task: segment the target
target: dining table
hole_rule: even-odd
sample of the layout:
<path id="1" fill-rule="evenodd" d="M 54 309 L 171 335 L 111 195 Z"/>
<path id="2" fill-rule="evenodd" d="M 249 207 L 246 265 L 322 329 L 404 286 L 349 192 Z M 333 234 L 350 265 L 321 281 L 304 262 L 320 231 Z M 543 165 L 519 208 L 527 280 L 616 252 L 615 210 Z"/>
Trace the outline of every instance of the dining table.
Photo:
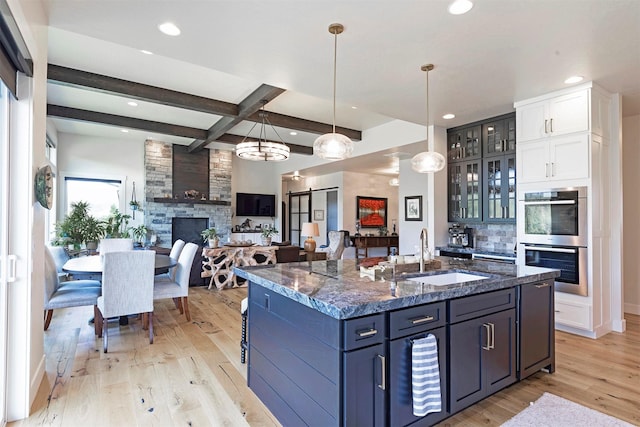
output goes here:
<path id="1" fill-rule="evenodd" d="M 90 255 L 73 258 L 66 261 L 62 268 L 63 271 L 72 274 L 101 274 L 103 266 L 102 255 Z M 168 255 L 160 254 L 155 254 L 155 274 L 159 274 L 177 265 L 177 260 Z"/>
<path id="2" fill-rule="evenodd" d="M 74 275 L 78 275 L 82 276 L 89 275 L 99 280 L 98 276 L 102 275 L 103 265 L 103 260 L 101 255 L 91 255 L 72 258 L 66 261 L 62 268 L 63 271 Z M 155 274 L 161 274 L 165 272 L 170 268 L 177 266 L 177 260 L 167 255 L 155 253 L 155 265 L 154 263 Z M 128 316 L 121 316 L 119 320 L 120 325 L 128 325 Z"/>

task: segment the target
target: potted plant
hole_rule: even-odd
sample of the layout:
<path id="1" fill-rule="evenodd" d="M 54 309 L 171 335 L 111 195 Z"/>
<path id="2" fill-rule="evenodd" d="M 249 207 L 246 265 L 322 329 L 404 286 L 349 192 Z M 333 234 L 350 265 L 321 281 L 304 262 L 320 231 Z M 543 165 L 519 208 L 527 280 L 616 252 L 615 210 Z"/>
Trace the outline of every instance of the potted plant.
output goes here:
<path id="1" fill-rule="evenodd" d="M 137 244 L 141 246 L 145 246 L 144 245 L 148 231 L 146 226 L 144 224 L 140 224 L 139 226 L 133 227 L 130 228 L 130 233 L 136 243 Z"/>
<path id="2" fill-rule="evenodd" d="M 120 213 L 118 209 L 112 206 L 109 216 L 104 220 L 105 228 L 105 237 L 110 238 L 125 238 L 129 236 L 128 224 L 131 217 L 130 215 Z"/>
<path id="3" fill-rule="evenodd" d="M 85 234 L 84 234 L 86 218 L 89 216 L 88 211 L 89 205 L 87 202 L 79 201 L 71 204 L 71 211 L 62 221 L 56 224 L 56 238 L 53 243 L 57 245 L 65 245 L 69 247 L 69 249 L 80 249 L 80 245 L 85 242 Z"/>
<path id="4" fill-rule="evenodd" d="M 84 241 L 88 250 L 96 250 L 98 245 L 99 240 L 104 237 L 105 233 L 105 224 L 101 221 L 90 215 L 85 218 L 83 231 L 84 237 Z"/>
<path id="5" fill-rule="evenodd" d="M 129 203 L 130 209 L 134 211 L 135 211 L 140 209 L 140 203 L 136 200 L 131 200 Z"/>
<path id="6" fill-rule="evenodd" d="M 263 227 L 261 233 L 262 240 L 262 244 L 263 246 L 267 246 L 271 245 L 272 236 L 278 234 L 278 230 L 275 228 L 271 226 L 266 226 L 268 227 Z"/>
<path id="7" fill-rule="evenodd" d="M 201 232 L 201 236 L 203 237 L 203 241 L 207 243 L 210 248 L 217 248 L 219 243 L 219 237 L 220 237 L 215 228 L 211 227 L 206 229 Z"/>
<path id="8" fill-rule="evenodd" d="M 378 228 L 379 236 L 386 236 L 388 234 L 388 230 L 387 227 L 383 226 L 382 226 Z"/>

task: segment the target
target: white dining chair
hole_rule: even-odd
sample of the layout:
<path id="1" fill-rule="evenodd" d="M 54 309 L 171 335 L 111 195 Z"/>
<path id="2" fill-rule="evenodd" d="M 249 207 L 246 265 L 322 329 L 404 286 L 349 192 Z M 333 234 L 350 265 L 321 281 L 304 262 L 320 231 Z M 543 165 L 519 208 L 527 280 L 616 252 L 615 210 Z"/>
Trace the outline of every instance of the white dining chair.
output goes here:
<path id="1" fill-rule="evenodd" d="M 189 282 L 192 263 L 198 249 L 198 245 L 191 243 L 187 243 L 179 256 L 174 279 L 164 276 L 156 276 L 153 295 L 154 300 L 172 298 L 176 306 L 180 311 L 180 314 L 185 314 L 187 321 L 191 321 L 191 316 L 189 311 L 188 302 Z"/>
<path id="2" fill-rule="evenodd" d="M 153 344 L 153 298 L 155 251 L 147 250 L 133 250 L 129 251 L 109 252 L 104 255 L 102 281 L 102 294 L 97 301 L 97 309 L 95 321 L 97 325 L 97 333 L 103 337 L 103 349 L 106 354 L 108 350 L 108 324 L 105 319 L 135 314 L 146 314 L 148 318 L 149 342 Z"/>
<path id="3" fill-rule="evenodd" d="M 133 239 L 129 238 L 108 238 L 100 240 L 99 248 L 99 252 L 101 255 L 109 252 L 122 251 L 129 251 L 133 250 Z"/>
<path id="4" fill-rule="evenodd" d="M 101 293 L 101 282 L 93 280 L 76 280 L 60 282 L 54 257 L 48 247 L 45 247 L 45 265 L 44 320 L 44 330 L 47 330 L 51 322 L 54 309 L 94 305 L 94 315 L 96 310 L 97 300 Z"/>
<path id="5" fill-rule="evenodd" d="M 169 257 L 176 260 L 178 259 L 186 243 L 181 239 L 177 239 L 172 246 Z M 175 280 L 175 276 L 177 269 L 177 265 L 168 269 L 168 273 L 163 273 L 156 275 L 156 279 L 162 277 L 166 277 L 172 280 Z"/>

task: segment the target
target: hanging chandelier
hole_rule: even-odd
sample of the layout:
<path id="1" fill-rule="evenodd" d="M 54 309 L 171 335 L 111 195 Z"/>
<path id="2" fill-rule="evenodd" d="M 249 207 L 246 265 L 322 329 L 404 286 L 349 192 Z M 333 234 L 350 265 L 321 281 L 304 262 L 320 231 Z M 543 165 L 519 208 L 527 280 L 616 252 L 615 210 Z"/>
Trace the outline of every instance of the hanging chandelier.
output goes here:
<path id="1" fill-rule="evenodd" d="M 335 132 L 336 99 L 337 39 L 337 35 L 344 31 L 344 25 L 337 23 L 329 25 L 329 32 L 334 35 L 334 58 L 333 81 L 333 129 L 332 133 L 328 133 L 320 136 L 314 141 L 313 148 L 314 154 L 321 158 L 328 160 L 342 160 L 350 157 L 353 151 L 353 142 L 346 136 Z"/>
<path id="2" fill-rule="evenodd" d="M 264 107 L 268 101 L 262 99 L 262 106 L 259 115 L 261 119 L 261 124 L 259 136 L 257 140 L 249 140 L 251 133 L 259 122 L 255 122 L 248 133 L 236 147 L 236 154 L 239 158 L 255 161 L 283 161 L 288 159 L 290 154 L 290 148 L 283 142 L 280 136 L 268 119 L 268 115 L 264 109 Z M 271 127 L 281 142 L 269 141 L 266 138 L 266 127 L 267 123 Z"/>
<path id="3" fill-rule="evenodd" d="M 411 165 L 413 170 L 419 173 L 432 173 L 437 172 L 443 169 L 445 165 L 445 159 L 443 155 L 434 151 L 427 151 L 416 154 L 411 161 Z M 429 131 L 429 76 L 428 78 L 429 71 L 433 70 L 434 66 L 433 64 L 426 64 L 421 67 L 421 70 L 426 72 L 426 76 L 427 84 L 426 83 L 427 93 L 426 97 L 427 103 L 427 139 L 426 137 L 427 150 L 429 147 L 428 139 Z"/>

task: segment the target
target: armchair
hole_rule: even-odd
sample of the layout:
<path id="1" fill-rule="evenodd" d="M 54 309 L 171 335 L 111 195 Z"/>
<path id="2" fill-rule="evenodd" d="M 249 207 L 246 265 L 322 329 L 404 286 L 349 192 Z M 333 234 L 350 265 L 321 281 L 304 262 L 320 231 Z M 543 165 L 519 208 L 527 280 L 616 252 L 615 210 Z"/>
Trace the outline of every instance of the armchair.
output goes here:
<path id="1" fill-rule="evenodd" d="M 327 260 L 336 260 L 341 259 L 345 246 L 345 231 L 329 231 L 328 233 L 329 245 L 326 247 L 316 249 L 316 252 L 327 252 Z"/>

